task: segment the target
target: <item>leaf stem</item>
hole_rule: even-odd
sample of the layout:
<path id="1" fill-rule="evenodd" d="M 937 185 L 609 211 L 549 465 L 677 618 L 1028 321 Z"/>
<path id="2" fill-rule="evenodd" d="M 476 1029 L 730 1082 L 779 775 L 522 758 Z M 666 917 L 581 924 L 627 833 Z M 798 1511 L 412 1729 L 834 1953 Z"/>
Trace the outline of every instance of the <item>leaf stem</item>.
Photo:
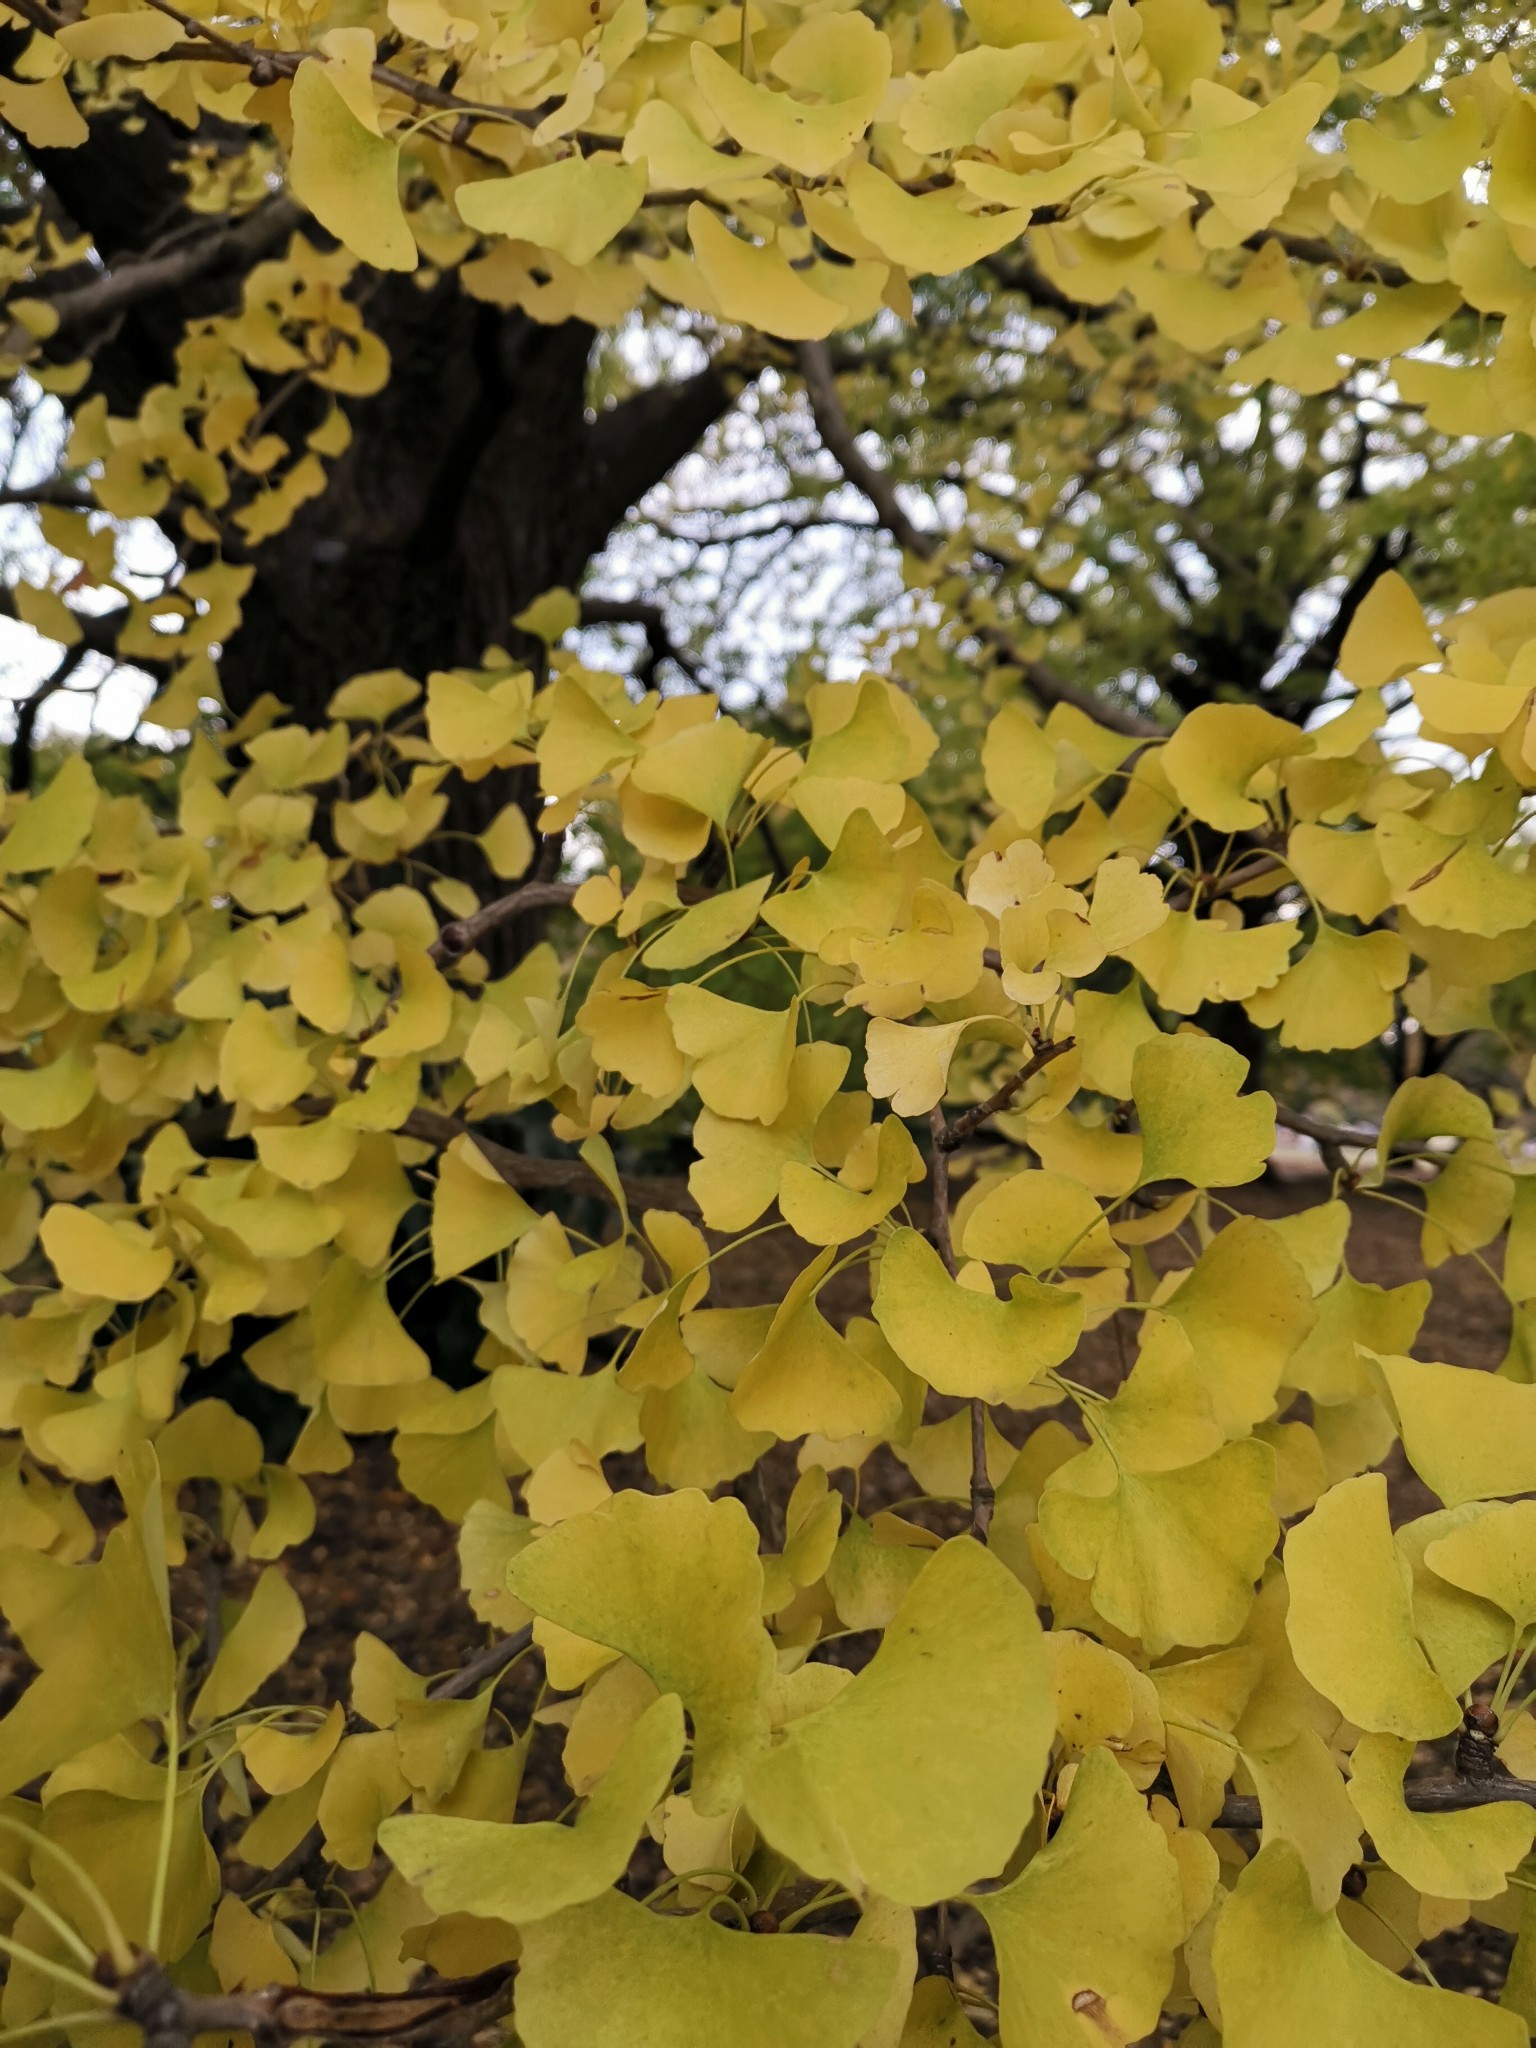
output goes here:
<path id="1" fill-rule="evenodd" d="M 158 1955 L 161 1937 L 175 1829 L 175 1808 L 179 1782 L 180 1738 L 178 1707 L 173 1696 L 164 1724 L 167 1753 L 165 1769 L 165 1789 L 147 1927 L 147 1946 L 151 1954 Z"/>

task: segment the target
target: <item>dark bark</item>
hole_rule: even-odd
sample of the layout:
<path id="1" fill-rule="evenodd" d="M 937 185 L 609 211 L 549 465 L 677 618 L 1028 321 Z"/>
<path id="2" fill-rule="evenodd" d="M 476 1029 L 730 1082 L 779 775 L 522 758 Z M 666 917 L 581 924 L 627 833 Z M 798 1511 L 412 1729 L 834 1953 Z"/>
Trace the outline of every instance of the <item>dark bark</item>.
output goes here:
<path id="1" fill-rule="evenodd" d="M 391 352 L 392 377 L 377 397 L 347 403 L 354 436 L 321 497 L 250 557 L 255 573 L 240 628 L 224 649 L 221 670 L 226 699 L 236 713 L 270 690 L 306 722 L 319 721 L 337 684 L 372 667 L 400 667 L 423 679 L 432 669 L 479 662 L 487 645 L 515 646 L 514 615 L 538 593 L 559 583 L 573 588 L 628 507 L 663 477 L 728 407 L 735 391 L 724 373 L 712 368 L 683 383 L 655 388 L 591 418 L 586 382 L 594 330 L 576 321 L 553 327 L 467 298 L 451 275 L 425 290 L 416 279 L 360 274 L 369 322 Z M 110 114 L 93 121 L 91 141 L 79 150 L 34 153 L 49 204 L 91 235 L 108 267 L 177 248 L 210 225 L 185 209 L 176 163 L 186 138 L 151 107 L 129 124 Z M 234 308 L 251 255 L 247 246 L 178 287 L 144 296 L 69 338 L 67 353 L 84 344 L 93 355 L 93 383 L 118 413 L 135 410 L 147 388 L 173 374 L 173 354 L 189 316 Z M 315 419 L 316 393 L 302 386 L 274 411 L 273 430 L 298 438 Z M 102 271 L 85 266 L 50 282 L 61 292 L 101 280 Z M 476 784 L 470 807 L 494 809 L 507 795 Z"/>

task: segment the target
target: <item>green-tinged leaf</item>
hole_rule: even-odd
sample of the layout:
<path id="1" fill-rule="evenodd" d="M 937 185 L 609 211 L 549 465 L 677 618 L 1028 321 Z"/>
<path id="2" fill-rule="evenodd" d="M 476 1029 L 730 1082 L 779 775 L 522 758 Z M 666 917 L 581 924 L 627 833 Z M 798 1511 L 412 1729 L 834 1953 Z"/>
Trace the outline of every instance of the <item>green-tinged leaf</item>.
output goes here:
<path id="1" fill-rule="evenodd" d="M 682 1709 L 675 1694 L 655 1699 L 637 1721 L 572 1827 L 549 1821 L 517 1825 L 445 1816 L 405 1816 L 386 1821 L 380 1830 L 381 1847 L 438 1914 L 465 1912 L 523 1926 L 598 1896 L 621 1878 L 650 1813 L 666 1793 L 684 1741 Z"/>
<path id="2" fill-rule="evenodd" d="M 1224 2023 L 1223 2040 L 1240 2048 L 1294 2048 L 1298 2041 L 1348 2041 L 1352 2048 L 1521 2048 L 1525 2024 L 1515 2015 L 1454 1992 L 1419 1986 L 1375 1962 L 1350 1940 L 1333 1912 L 1315 1907 L 1304 1862 L 1290 1841 L 1269 1843 L 1243 1872 L 1216 1925 L 1213 1963 Z"/>
<path id="3" fill-rule="evenodd" d="M 813 1877 L 834 1878 L 861 1897 L 874 1893 L 911 1905 L 926 1905 L 1002 1868 L 1029 1820 L 1054 1725 L 1037 1620 L 1030 1599 L 1008 1571 L 968 1538 L 958 1538 L 930 1557 L 889 1623 L 872 1662 L 827 1705 L 791 1724 L 749 1770 L 745 1802 L 767 1839 Z"/>
<path id="4" fill-rule="evenodd" d="M 1037 2048 L 1077 2048 L 1095 2038 L 1133 2042 L 1154 2031 L 1173 1978 L 1175 1953 L 1184 1931 L 1180 1878 L 1167 1838 L 1108 1749 L 1098 1748 L 1085 1757 L 1074 1778 L 1064 1820 L 1055 1836 L 1008 1886 L 972 1900 L 991 1930 L 998 1957 L 1003 2038 Z"/>
<path id="5" fill-rule="evenodd" d="M 1419 1740 L 1446 1734 L 1461 1721 L 1457 1702 L 1438 1678 L 1415 1637 L 1410 1599 L 1411 1572 L 1392 1544 L 1385 1478 L 1372 1472 L 1332 1487 L 1286 1539 L 1285 1572 L 1291 1594 L 1286 1631 L 1302 1674 L 1359 1728 Z"/>
<path id="6" fill-rule="evenodd" d="M 508 1571 L 510 1588 L 527 1606 L 571 1632 L 630 1656 L 663 1692 L 677 1692 L 695 1724 L 692 1800 L 702 1813 L 725 1811 L 738 1797 L 741 1776 L 768 1735 L 767 1689 L 773 1668 L 772 1646 L 760 1620 L 763 1578 L 755 1530 L 740 1503 L 689 1490 L 658 1498 L 629 1492 L 551 1529 L 514 1558 Z"/>
<path id="7" fill-rule="evenodd" d="M 612 1891 L 530 1926 L 524 1940 L 516 1993 L 516 2023 L 525 2048 L 663 2048 L 767 2048 L 854 2048 L 879 2016 L 894 1986 L 895 1958 L 882 1948 L 802 1934 L 759 1936 L 733 1931 L 704 1913 L 679 1916 L 653 1911 Z"/>

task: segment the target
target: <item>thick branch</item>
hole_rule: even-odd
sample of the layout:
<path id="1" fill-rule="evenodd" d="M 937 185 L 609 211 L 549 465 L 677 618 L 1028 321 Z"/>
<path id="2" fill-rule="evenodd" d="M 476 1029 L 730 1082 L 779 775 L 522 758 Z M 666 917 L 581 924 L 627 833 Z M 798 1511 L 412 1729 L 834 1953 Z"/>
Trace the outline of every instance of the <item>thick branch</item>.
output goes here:
<path id="1" fill-rule="evenodd" d="M 88 487 L 64 477 L 54 477 L 29 486 L 6 486 L 0 489 L 0 506 L 47 506 L 75 510 L 95 510 L 95 499 Z"/>
<path id="2" fill-rule="evenodd" d="M 1360 1150 L 1369 1149 L 1377 1145 L 1379 1132 L 1369 1129 L 1361 1130 L 1324 1122 L 1277 1104 L 1275 1114 L 1277 1124 L 1299 1135 L 1311 1138 L 1320 1145 Z"/>
<path id="3" fill-rule="evenodd" d="M 586 431 L 582 475 L 569 481 L 568 489 L 581 495 L 583 521 L 607 533 L 697 445 L 704 433 L 730 409 L 742 387 L 755 373 L 713 362 L 695 376 L 677 382 L 654 385 L 597 414 Z"/>
<path id="4" fill-rule="evenodd" d="M 535 910 L 570 907 L 576 893 L 576 885 L 554 882 L 530 882 L 487 904 L 468 917 L 452 921 L 443 927 L 436 942 L 429 949 L 429 957 L 440 966 L 462 957 L 500 926 Z"/>
<path id="5" fill-rule="evenodd" d="M 1508 1776 L 1477 1780 L 1457 1776 L 1407 1782 L 1403 1788 L 1404 1801 L 1410 1811 L 1429 1814 L 1471 1811 L 1495 1803 L 1522 1803 L 1536 1808 L 1536 1783 Z M 1259 1829 L 1262 1824 L 1261 1803 L 1258 1798 L 1228 1795 L 1215 1824 L 1225 1829 Z"/>
<path id="6" fill-rule="evenodd" d="M 117 2008 L 122 2017 L 141 2027 L 147 2048 L 188 2048 L 197 2036 L 248 2034 L 268 2048 L 308 2039 L 416 2044 L 416 2048 L 446 2048 L 446 2044 L 465 2042 L 510 2011 L 514 1965 L 501 1964 L 472 1978 L 439 1982 L 405 1993 L 323 1993 L 292 1986 L 269 1986 L 259 1990 L 218 1995 L 190 1993 L 174 1983 L 161 1965 L 147 1959 L 119 1988 Z"/>
<path id="7" fill-rule="evenodd" d="M 305 217 L 301 209 L 285 198 L 267 201 L 232 226 L 221 223 L 211 231 L 162 254 L 128 262 L 92 282 L 63 293 L 51 301 L 61 331 L 116 315 L 149 298 L 179 290 L 212 272 L 225 269 L 239 269 L 256 260 L 297 227 Z"/>

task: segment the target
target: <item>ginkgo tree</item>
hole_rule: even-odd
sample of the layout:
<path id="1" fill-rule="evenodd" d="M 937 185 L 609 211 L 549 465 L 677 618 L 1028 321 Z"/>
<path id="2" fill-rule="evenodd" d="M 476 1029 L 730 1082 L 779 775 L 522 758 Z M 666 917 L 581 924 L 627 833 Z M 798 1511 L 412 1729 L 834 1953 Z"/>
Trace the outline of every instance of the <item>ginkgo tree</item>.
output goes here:
<path id="1" fill-rule="evenodd" d="M 1429 1041 L 1493 1030 L 1497 991 L 1535 966 L 1536 592 L 1516 587 L 1427 611 L 1392 569 L 1354 593 L 1321 715 L 1211 694 L 1185 711 L 1075 687 L 988 601 L 971 532 L 923 524 L 851 424 L 838 379 L 844 338 L 907 319 L 926 278 L 1005 259 L 1083 316 L 1053 342 L 1081 367 L 1130 335 L 1225 406 L 1260 384 L 1319 395 L 1357 370 L 1454 441 L 1493 441 L 1536 423 L 1536 120 L 1512 33 L 1410 33 L 1384 11 L 1013 0 L 901 7 L 392 6 L 329 16 L 15 3 L 0 114 L 20 138 L 7 249 L 8 364 L 69 408 L 68 470 L 33 494 L 60 574 L 14 589 L 15 614 L 58 647 L 152 666 L 159 726 L 183 734 L 169 816 L 160 766 L 74 755 L 7 802 L 0 834 L 0 1266 L 15 1285 L 0 1352 L 0 1606 L 36 1673 L 0 1726 L 1 2027 L 12 2038 L 515 2039 L 525 2048 L 924 2048 L 1141 2040 L 1172 2019 L 1188 2043 L 1518 2044 L 1536 2016 L 1536 1726 L 1527 1669 L 1536 1640 L 1536 1182 L 1523 1151 L 1527 1051 L 1486 1097 L 1440 1071 L 1407 1077 L 1370 1133 L 1315 1123 L 1200 1021 L 1221 1004 L 1285 1048 L 1353 1051 L 1408 1021 Z M 587 668 L 569 648 L 580 567 L 619 514 L 766 363 L 800 379 L 825 449 L 899 542 L 924 628 L 985 712 L 965 763 L 898 668 L 805 689 L 800 729 Z M 311 1484 L 382 1433 L 412 1494 L 450 1521 L 485 1650 L 446 1678 L 359 1634 L 345 1699 L 285 1704 L 282 1677 L 307 1623 L 284 1560 L 315 1526 Z M 1429 1283 L 1379 1287 L 1350 1268 L 1351 1195 L 1395 1203 L 1422 1189 L 1422 1266 L 1475 1253 L 1511 1305 L 1500 1371 L 1414 1357 Z M 645 305 L 681 308 L 721 342 L 708 370 L 583 416 L 590 339 Z M 1475 1913 L 1520 1937 L 1501 2006 L 1406 1977 L 1424 1938 Z M 474 1303 L 474 1377 L 441 1375 L 400 1297 L 420 1208 L 436 1298 Z M 1228 1199 L 1263 1175 L 1282 1121 L 1326 1148 L 1327 1199 L 1268 1223 Z M 235 1352 L 305 1417 L 282 1459 L 202 1378 Z M 712 1303 L 717 1264 L 769 1230 L 795 1250 L 777 1299 Z M 535 1820 L 521 1798 L 534 1731 L 556 1728 L 567 1803 Z M 132 520 L 161 521 L 178 567 L 152 596 L 116 552 Z M 154 155 L 207 232 L 167 232 L 125 168 Z M 645 1132 L 685 1127 L 687 1187 L 632 1170 Z M 1398 1452 L 1442 1505 L 1395 1528 L 1383 1468 Z M 199 1628 L 172 1617 L 173 1573 L 231 1574 Z M 991 1969 L 955 1982 L 946 1930 L 963 1913 L 985 1926 Z M 559 871 L 564 835 L 585 824 L 619 855 L 580 881 Z M 524 1658 L 543 1669 L 535 1722 L 508 1718 L 497 1689 Z M 1122 1340 L 1119 1383 L 1091 1386 L 1073 1361 L 1095 1330 Z M 331 1874 L 378 1879 L 337 1934 Z M 91 210 L 137 223 L 97 271 Z M 536 1112 L 556 1154 L 511 1142 Z"/>

